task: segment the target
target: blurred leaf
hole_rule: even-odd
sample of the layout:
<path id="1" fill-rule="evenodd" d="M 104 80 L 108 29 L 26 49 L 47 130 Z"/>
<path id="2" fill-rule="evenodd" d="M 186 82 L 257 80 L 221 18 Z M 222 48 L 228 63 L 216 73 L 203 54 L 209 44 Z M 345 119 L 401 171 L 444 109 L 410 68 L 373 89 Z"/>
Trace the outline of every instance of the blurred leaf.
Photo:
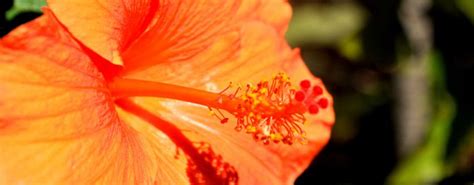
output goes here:
<path id="1" fill-rule="evenodd" d="M 429 75 L 431 92 L 432 112 L 431 127 L 428 132 L 426 140 L 423 146 L 418 149 L 415 153 L 403 161 L 402 161 L 389 178 L 389 184 L 432 184 L 437 182 L 445 176 L 448 172 L 445 163 L 444 158 L 452 122 L 454 117 L 455 109 L 455 105 L 453 100 L 446 90 L 445 83 L 444 67 L 442 65 L 441 58 L 436 55 L 432 55 L 429 62 Z"/>
<path id="2" fill-rule="evenodd" d="M 6 13 L 6 18 L 7 20 L 11 20 L 16 16 L 21 13 L 26 12 L 41 12 L 41 7 L 45 6 L 46 4 L 46 0 L 14 0 L 13 7 L 9 10 Z"/>
<path id="3" fill-rule="evenodd" d="M 474 23 L 474 1 L 472 0 L 457 0 L 456 2 L 459 9 L 469 18 L 470 18 L 471 22 Z"/>
<path id="4" fill-rule="evenodd" d="M 359 59 L 362 55 L 363 48 L 361 40 L 359 37 L 350 37 L 346 39 L 345 39 L 339 44 L 339 48 L 338 48 L 341 54 L 347 58 L 353 61 Z"/>
<path id="5" fill-rule="evenodd" d="M 336 45 L 348 37 L 352 36 L 364 26 L 366 16 L 364 10 L 359 6 L 353 3 L 338 3 L 336 4 L 327 5 L 313 4 L 305 4 L 295 7 L 293 18 L 288 30 L 287 37 L 290 43 L 300 45 L 302 44 L 315 43 L 323 45 Z"/>

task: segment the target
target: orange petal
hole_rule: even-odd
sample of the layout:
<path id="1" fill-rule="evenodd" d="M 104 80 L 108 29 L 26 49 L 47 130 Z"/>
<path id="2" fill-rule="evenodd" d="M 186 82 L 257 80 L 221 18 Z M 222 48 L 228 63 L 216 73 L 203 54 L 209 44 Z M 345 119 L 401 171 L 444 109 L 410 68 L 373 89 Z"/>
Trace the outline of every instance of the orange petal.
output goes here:
<path id="1" fill-rule="evenodd" d="M 134 43 L 127 51 L 122 54 L 126 72 L 145 68 L 159 63 L 174 62 L 186 60 L 196 55 L 224 35 L 237 30 L 248 21 L 260 21 L 275 27 L 282 36 L 285 31 L 291 16 L 291 9 L 288 3 L 278 0 L 246 0 L 242 1 L 238 0 L 231 1 L 213 0 L 191 0 L 169 1 L 163 0 L 156 18 L 153 22 L 154 24 L 147 29 L 146 33 L 137 39 Z"/>
<path id="2" fill-rule="evenodd" d="M 291 14 L 291 8 L 285 0 L 235 0 L 231 1 L 213 0 L 181 0 L 177 1 L 163 0 L 141 0 L 127 1 L 105 0 L 94 1 L 88 0 L 74 0 L 65 2 L 54 0 L 49 0 L 48 4 L 60 21 L 80 42 L 114 64 L 119 65 L 126 63 L 128 71 L 159 63 L 186 59 L 193 56 L 206 47 L 221 35 L 241 26 L 245 21 L 258 20 L 275 27 L 282 36 L 286 30 Z"/>
<path id="3" fill-rule="evenodd" d="M 188 180 L 185 174 L 186 160 L 175 159 L 175 145 L 165 135 L 149 125 L 131 117 L 124 120 L 120 120 L 113 104 L 102 75 L 81 49 L 76 46 L 56 22 L 46 15 L 18 28 L 1 40 L 0 47 L 0 184 L 152 184 L 157 182 L 185 184 Z M 134 124 L 124 124 L 130 122 Z"/>
<path id="4" fill-rule="evenodd" d="M 159 3 L 157 0 L 129 0 L 125 1 L 121 0 L 69 0 L 65 1 L 59 0 L 48 0 L 48 4 L 61 23 L 65 25 L 68 30 L 81 42 L 103 57 L 117 65 L 121 65 L 120 53 L 130 45 L 132 41 L 144 31 L 157 11 Z"/>
<path id="5" fill-rule="evenodd" d="M 272 25 L 276 29 L 279 34 L 284 35 L 287 29 L 289 22 L 291 18 L 292 12 L 290 4 L 285 0 L 243 0 L 241 6 L 239 10 L 238 16 L 242 17 L 248 21 L 251 20 L 255 21 L 257 20 L 267 24 Z"/>
<path id="6" fill-rule="evenodd" d="M 297 176 L 308 166 L 315 154 L 319 152 L 329 139 L 331 127 L 334 122 L 334 112 L 332 108 L 332 98 L 324 88 L 324 94 L 329 100 L 329 107 L 315 116 L 309 117 L 309 125 L 305 127 L 310 141 L 308 145 L 296 145 L 291 146 L 275 145 L 265 146 L 254 141 L 249 135 L 235 132 L 231 122 L 226 125 L 221 125 L 218 120 L 210 116 L 206 107 L 195 105 L 190 103 L 150 98 L 136 98 L 135 101 L 148 109 L 159 113 L 162 118 L 168 120 L 187 132 L 184 133 L 193 141 L 204 141 L 208 143 L 230 163 L 236 167 L 242 184 L 292 184 Z M 128 74 L 127 78 L 133 78 L 165 82 L 218 92 L 226 87 L 229 82 L 242 83 L 256 82 L 263 79 L 270 79 L 272 75 L 282 71 L 286 72 L 296 83 L 300 80 L 309 79 L 313 82 L 322 86 L 322 82 L 317 78 L 313 77 L 299 56 L 299 52 L 291 50 L 275 29 L 268 25 L 257 21 L 248 23 L 242 26 L 240 36 L 232 33 L 220 39 L 209 48 L 190 60 L 172 63 L 162 63 L 142 71 Z M 240 42 L 240 47 L 234 46 Z"/>
<path id="7" fill-rule="evenodd" d="M 218 0 L 181 0 L 177 1 L 169 0 L 161 0 L 160 5 L 159 12 L 157 13 L 152 25 L 148 28 L 146 32 L 133 43 L 128 50 L 123 53 L 123 60 L 125 64 L 125 70 L 130 71 L 143 68 L 160 63 L 172 62 L 185 60 L 192 57 L 207 47 L 223 34 L 233 30 L 240 21 L 235 19 L 240 2 L 239 0 L 226 1 Z"/>

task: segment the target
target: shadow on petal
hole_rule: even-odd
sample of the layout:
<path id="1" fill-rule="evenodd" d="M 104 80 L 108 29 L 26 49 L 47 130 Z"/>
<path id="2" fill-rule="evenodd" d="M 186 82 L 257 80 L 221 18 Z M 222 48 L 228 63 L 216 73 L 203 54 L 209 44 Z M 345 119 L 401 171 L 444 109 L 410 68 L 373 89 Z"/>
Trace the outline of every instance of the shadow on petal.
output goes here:
<path id="1" fill-rule="evenodd" d="M 165 134 L 183 151 L 186 156 L 188 164 L 186 171 L 191 184 L 195 185 L 210 184 L 216 184 L 233 185 L 238 183 L 238 174 L 235 168 L 231 165 L 223 160 L 222 156 L 215 153 L 212 149 L 210 145 L 202 142 L 194 143 L 185 136 L 180 129 L 171 123 L 164 120 L 141 107 L 129 99 L 116 100 L 116 104 L 124 110 L 146 121 Z"/>

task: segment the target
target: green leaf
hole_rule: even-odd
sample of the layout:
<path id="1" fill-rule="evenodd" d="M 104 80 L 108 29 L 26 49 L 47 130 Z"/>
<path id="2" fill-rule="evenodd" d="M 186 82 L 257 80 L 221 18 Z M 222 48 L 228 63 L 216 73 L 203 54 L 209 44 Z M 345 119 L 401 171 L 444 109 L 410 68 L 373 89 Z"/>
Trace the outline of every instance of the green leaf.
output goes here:
<path id="1" fill-rule="evenodd" d="M 9 10 L 6 13 L 6 18 L 7 20 L 11 20 L 16 16 L 21 13 L 26 12 L 41 12 L 41 7 L 46 6 L 46 0 L 14 0 L 13 7 Z"/>

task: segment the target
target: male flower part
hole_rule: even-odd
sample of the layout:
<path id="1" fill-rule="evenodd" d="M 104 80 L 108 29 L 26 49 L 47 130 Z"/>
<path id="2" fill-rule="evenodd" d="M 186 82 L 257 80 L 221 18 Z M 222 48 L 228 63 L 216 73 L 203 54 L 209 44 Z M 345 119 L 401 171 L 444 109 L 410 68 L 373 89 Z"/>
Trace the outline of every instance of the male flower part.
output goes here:
<path id="1" fill-rule="evenodd" d="M 300 57 L 299 51 L 288 46 L 284 36 L 291 14 L 291 6 L 284 0 L 72 0 L 66 1 L 50 0 L 43 9 L 44 15 L 15 29 L 0 40 L 0 184 L 291 184 L 327 142 L 334 119 L 333 100 L 320 80 L 311 74 Z"/>

